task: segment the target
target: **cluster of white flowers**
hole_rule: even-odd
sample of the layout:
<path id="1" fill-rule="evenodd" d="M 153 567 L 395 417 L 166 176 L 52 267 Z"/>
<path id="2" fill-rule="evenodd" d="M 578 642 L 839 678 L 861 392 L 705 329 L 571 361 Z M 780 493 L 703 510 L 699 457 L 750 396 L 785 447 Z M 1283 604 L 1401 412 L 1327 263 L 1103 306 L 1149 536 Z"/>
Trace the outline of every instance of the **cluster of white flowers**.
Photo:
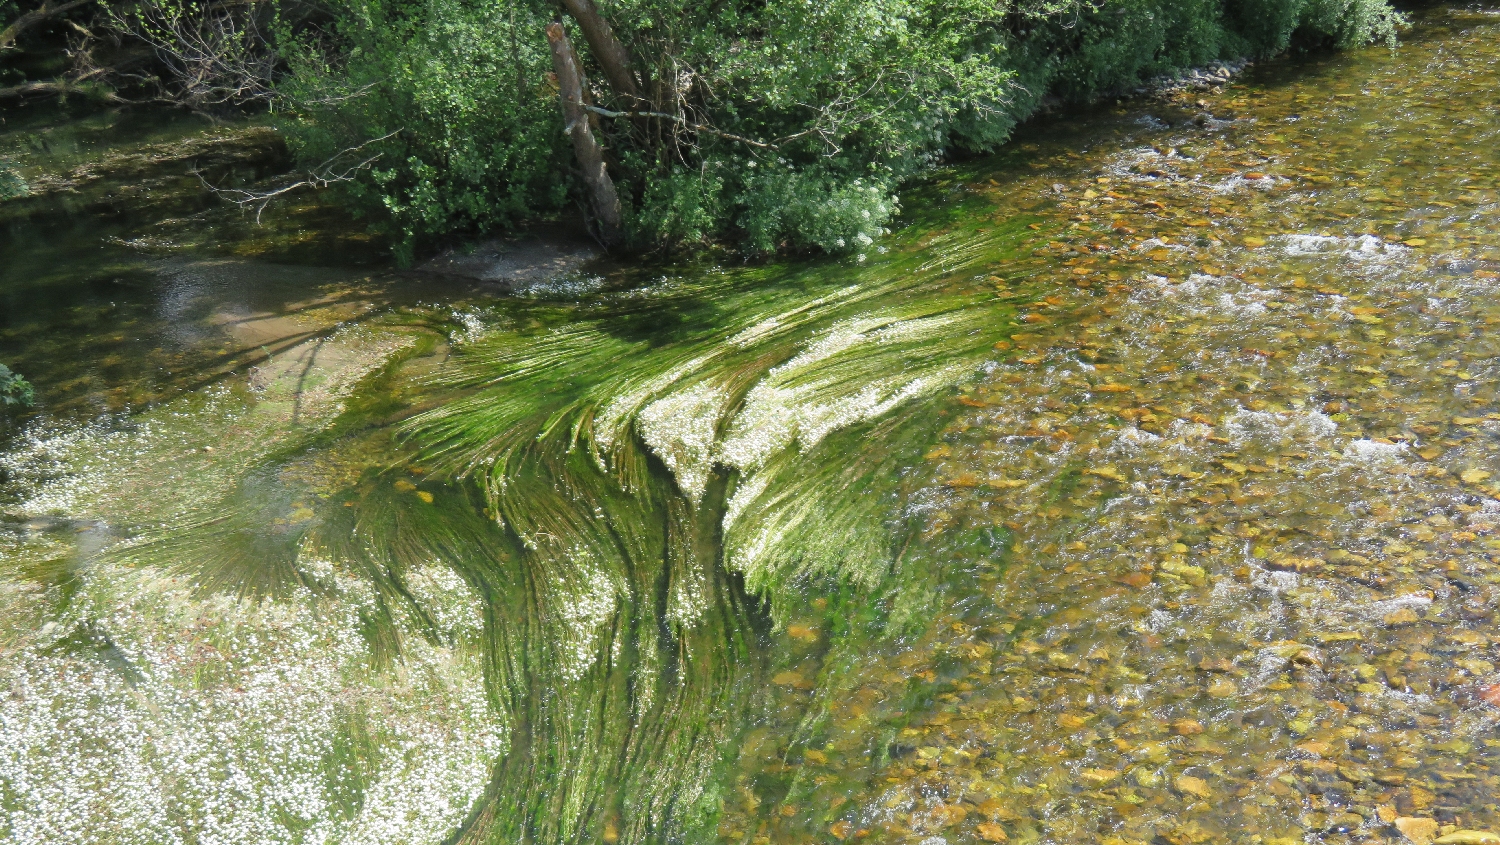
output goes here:
<path id="1" fill-rule="evenodd" d="M 728 392 L 723 388 L 708 382 L 701 383 L 673 392 L 645 407 L 638 415 L 638 428 L 642 438 L 673 473 L 683 493 L 695 503 L 701 499 L 705 491 L 715 456 L 714 449 L 718 425 L 728 400 Z"/>
<path id="2" fill-rule="evenodd" d="M 361 616 L 350 602 L 301 594 L 284 600 L 255 602 L 222 597 L 195 598 L 183 583 L 149 572 L 97 566 L 62 616 L 0 659 L 0 833 L 7 843 L 44 843 L 410 843 L 439 841 L 459 824 L 483 790 L 491 766 L 504 749 L 505 731 L 488 704 L 478 659 L 407 636 L 397 669 L 377 670 L 361 632 Z M 474 599 L 460 582 L 438 573 L 421 573 L 423 599 L 460 625 L 478 624 Z"/>
<path id="3" fill-rule="evenodd" d="M 452 319 L 462 327 L 450 333 L 449 342 L 455 345 L 475 342 L 483 338 L 489 331 L 489 325 L 486 319 L 487 315 L 478 309 L 471 308 L 464 310 L 453 309 L 452 314 Z"/>
<path id="4" fill-rule="evenodd" d="M 577 681 L 599 659 L 612 632 L 611 624 L 626 588 L 606 566 L 597 561 L 587 548 L 579 546 L 571 550 L 569 557 L 570 571 L 558 585 L 560 602 L 557 610 L 564 623 L 556 629 L 556 643 L 562 662 L 560 668 L 566 681 Z M 618 649 L 619 639 L 613 637 L 613 647 Z"/>
<path id="5" fill-rule="evenodd" d="M 879 416 L 908 400 L 952 382 L 957 372 L 935 380 L 931 374 L 898 374 L 851 384 L 840 378 L 836 367 L 814 376 L 821 363 L 857 347 L 917 340 L 950 329 L 954 318 L 940 317 L 898 321 L 877 316 L 839 322 L 788 362 L 773 368 L 752 388 L 719 449 L 720 460 L 749 474 L 761 468 L 777 453 L 796 443 L 803 452 L 813 447 L 831 432 Z"/>

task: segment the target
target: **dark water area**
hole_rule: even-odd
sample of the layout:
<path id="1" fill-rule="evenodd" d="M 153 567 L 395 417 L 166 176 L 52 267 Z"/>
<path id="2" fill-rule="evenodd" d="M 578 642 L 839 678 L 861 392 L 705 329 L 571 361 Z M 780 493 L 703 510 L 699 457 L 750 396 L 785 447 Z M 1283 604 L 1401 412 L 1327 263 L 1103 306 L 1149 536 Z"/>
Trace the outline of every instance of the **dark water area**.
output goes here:
<path id="1" fill-rule="evenodd" d="M 903 227 L 853 257 L 760 264 L 593 268 L 505 297 L 474 284 L 387 269 L 361 225 L 311 201 L 253 220 L 207 200 L 189 170 L 166 168 L 148 202 L 118 194 L 116 176 L 82 183 L 77 162 L 173 149 L 190 162 L 201 128 L 37 118 L 6 123 L 0 149 L 36 195 L 0 204 L 0 360 L 33 379 L 41 401 L 0 451 L 0 833 L 14 842 L 277 842 L 1190 843 L 1500 842 L 1500 652 L 1493 628 L 1500 591 L 1500 396 L 1496 392 L 1500 303 L 1500 9 L 1433 6 L 1398 47 L 1266 64 L 1228 83 L 1036 122 L 996 157 L 948 169 L 904 195 Z M 251 177 L 270 165 L 246 150 L 217 163 Z"/>

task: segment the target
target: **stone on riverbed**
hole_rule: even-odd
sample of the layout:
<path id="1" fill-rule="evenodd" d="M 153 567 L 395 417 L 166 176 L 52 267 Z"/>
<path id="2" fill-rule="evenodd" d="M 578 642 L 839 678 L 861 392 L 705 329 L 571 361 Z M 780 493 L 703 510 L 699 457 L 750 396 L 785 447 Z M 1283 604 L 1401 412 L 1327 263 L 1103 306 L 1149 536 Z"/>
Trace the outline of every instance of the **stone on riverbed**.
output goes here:
<path id="1" fill-rule="evenodd" d="M 1435 845 L 1500 845 L 1500 835 L 1489 831 L 1471 830 L 1460 830 L 1434 839 Z"/>
<path id="2" fill-rule="evenodd" d="M 1407 817 L 1399 817 L 1394 820 L 1394 825 L 1405 838 L 1416 845 L 1429 845 L 1437 835 L 1439 827 L 1436 821 L 1429 818 Z"/>
<path id="3" fill-rule="evenodd" d="M 550 288 L 570 277 L 580 274 L 601 255 L 597 245 L 581 233 L 565 231 L 535 233 L 521 237 L 487 241 L 468 250 L 451 249 L 415 267 L 419 272 L 474 280 L 495 285 L 506 291 L 526 292 L 539 287 Z"/>

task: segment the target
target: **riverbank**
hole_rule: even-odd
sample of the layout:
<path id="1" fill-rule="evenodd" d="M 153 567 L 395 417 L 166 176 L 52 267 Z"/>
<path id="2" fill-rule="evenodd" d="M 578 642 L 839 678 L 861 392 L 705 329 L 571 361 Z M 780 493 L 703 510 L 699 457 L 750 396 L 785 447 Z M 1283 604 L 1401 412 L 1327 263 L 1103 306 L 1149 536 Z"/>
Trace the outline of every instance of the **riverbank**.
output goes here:
<path id="1" fill-rule="evenodd" d="M 35 102 L 15 111 L 0 134 L 0 220 L 24 221 L 82 214 L 129 223 L 113 236 L 117 244 L 155 255 L 211 250 L 240 256 L 283 257 L 297 261 L 364 263 L 389 261 L 390 239 L 368 230 L 374 219 L 354 217 L 341 203 L 336 190 L 302 190 L 269 202 L 235 206 L 232 198 L 276 191 L 295 177 L 294 166 L 282 135 L 259 119 L 211 123 L 202 117 L 166 107 L 66 101 L 58 103 Z M 574 272 L 603 252 L 582 218 L 564 218 L 499 237 L 436 246 L 428 256 L 414 256 L 416 270 L 479 280 L 533 283 Z M 1127 95 L 1159 99 L 1193 109 L 1193 92 L 1221 87 L 1250 65 L 1241 58 L 1163 76 L 1132 90 L 1110 91 L 1106 100 Z M 1036 120 L 1054 119 L 1064 107 L 1055 97 L 1039 108 Z M 733 245 L 713 242 L 710 254 L 728 256 Z M 296 250 L 298 235 L 316 234 L 317 242 Z M 688 259 L 701 245 L 677 253 Z M 1085 115 L 1100 107 L 1082 107 Z"/>

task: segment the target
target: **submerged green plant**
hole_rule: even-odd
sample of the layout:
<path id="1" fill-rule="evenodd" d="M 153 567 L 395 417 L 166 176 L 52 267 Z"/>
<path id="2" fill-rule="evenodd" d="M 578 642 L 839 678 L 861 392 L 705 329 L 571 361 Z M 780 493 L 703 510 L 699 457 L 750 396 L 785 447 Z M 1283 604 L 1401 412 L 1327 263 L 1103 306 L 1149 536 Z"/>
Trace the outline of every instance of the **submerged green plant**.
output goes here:
<path id="1" fill-rule="evenodd" d="M 495 795 L 469 841 L 509 841 L 525 829 L 548 841 L 587 841 L 612 828 L 627 842 L 665 840 L 711 822 L 717 811 L 707 787 L 762 665 L 745 640 L 766 608 L 773 623 L 810 583 L 831 583 L 896 608 L 922 579 L 900 570 L 904 527 L 899 476 L 938 421 L 917 401 L 967 378 L 1009 325 L 1009 303 L 952 287 L 969 261 L 993 251 L 1023 225 L 1017 221 L 986 236 L 954 233 L 940 266 L 899 258 L 847 284 L 820 281 L 815 271 L 770 286 L 750 272 L 693 283 L 665 279 L 656 289 L 611 297 L 529 321 L 498 319 L 462 347 L 433 387 L 460 394 L 407 422 L 403 431 L 435 471 L 456 481 L 478 480 L 495 527 L 509 539 L 515 567 L 536 605 L 507 612 L 531 620 L 531 645 L 522 629 L 495 641 L 496 674 L 536 696 L 538 684 L 551 690 L 544 712 L 508 707 L 512 719 L 541 727 L 551 756 L 501 765 Z M 553 638 L 553 657 L 536 663 L 537 633 Z M 614 703 L 615 685 L 631 688 L 636 704 Z"/>
<path id="2" fill-rule="evenodd" d="M 507 747 L 480 802 L 455 838 L 468 842 L 651 842 L 706 835 L 718 814 L 720 772 L 766 677 L 766 652 L 757 639 L 814 585 L 869 609 L 868 631 L 919 609 L 925 576 L 900 554 L 907 535 L 900 476 L 942 421 L 921 401 L 968 378 L 1010 327 L 1013 304 L 973 275 L 1026 229 L 1018 219 L 980 233 L 966 228 L 863 266 L 708 273 L 566 305 L 529 300 L 466 315 L 449 364 L 424 384 L 424 411 L 399 424 L 406 448 L 392 451 L 381 430 L 288 441 L 255 464 L 219 502 L 144 531 L 107 554 L 116 563 L 164 569 L 210 595 L 281 596 L 307 592 L 333 600 L 355 600 L 372 669 L 399 672 L 409 649 L 446 646 L 441 607 L 426 600 L 411 578 L 435 567 L 456 573 L 484 610 L 474 657 L 483 663 L 487 697 L 505 727 Z M 310 445 L 346 470 L 296 469 Z M 384 456 L 373 463 L 338 457 L 368 452 Z"/>
<path id="3" fill-rule="evenodd" d="M 22 198 L 30 194 L 30 188 L 23 177 L 18 173 L 12 165 L 0 158 L 0 201 Z"/>

